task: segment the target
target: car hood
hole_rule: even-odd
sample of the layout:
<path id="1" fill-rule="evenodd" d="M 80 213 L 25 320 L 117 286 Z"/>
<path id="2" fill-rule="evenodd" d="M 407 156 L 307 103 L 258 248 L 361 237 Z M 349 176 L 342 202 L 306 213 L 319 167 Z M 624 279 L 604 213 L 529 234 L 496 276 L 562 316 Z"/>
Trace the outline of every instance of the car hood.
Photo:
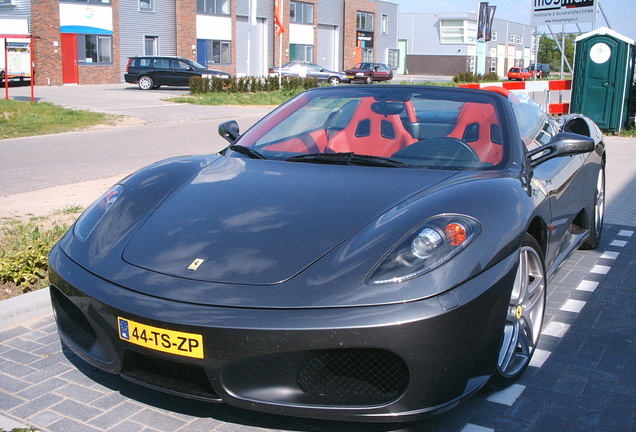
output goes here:
<path id="1" fill-rule="evenodd" d="M 411 196 L 452 176 L 454 171 L 432 171 L 419 169 L 321 165 L 224 157 L 203 169 L 174 191 L 150 216 L 128 243 L 123 253 L 123 259 L 130 264 L 150 271 L 182 278 L 219 283 L 265 285 L 280 283 L 293 277 L 368 224 Z"/>

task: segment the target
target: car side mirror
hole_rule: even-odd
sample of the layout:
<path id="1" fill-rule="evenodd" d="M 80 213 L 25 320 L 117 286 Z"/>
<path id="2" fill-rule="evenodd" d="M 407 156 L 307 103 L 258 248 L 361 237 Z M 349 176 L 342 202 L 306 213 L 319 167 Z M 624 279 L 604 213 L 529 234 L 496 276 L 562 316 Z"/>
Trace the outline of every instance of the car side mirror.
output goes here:
<path id="1" fill-rule="evenodd" d="M 566 132 L 562 132 L 557 134 L 546 144 L 530 151 L 526 154 L 530 159 L 530 165 L 534 167 L 548 160 L 558 157 L 588 153 L 595 149 L 595 142 L 593 138 L 577 134 Z"/>
<path id="2" fill-rule="evenodd" d="M 218 131 L 219 135 L 225 139 L 232 145 L 240 136 L 238 123 L 234 120 L 230 120 L 220 124 L 218 127 Z"/>

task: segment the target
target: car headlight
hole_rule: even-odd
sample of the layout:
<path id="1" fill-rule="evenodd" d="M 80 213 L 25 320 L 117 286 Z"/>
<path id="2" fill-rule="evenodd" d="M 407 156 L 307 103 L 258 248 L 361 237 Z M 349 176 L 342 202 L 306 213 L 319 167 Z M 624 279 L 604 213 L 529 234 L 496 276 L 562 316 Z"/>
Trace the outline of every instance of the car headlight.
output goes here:
<path id="1" fill-rule="evenodd" d="M 360 72 L 356 73 L 356 76 L 364 76 L 364 73 L 363 72 Z"/>
<path id="2" fill-rule="evenodd" d="M 81 241 L 85 241 L 89 236 L 104 216 L 123 192 L 123 185 L 116 185 L 103 195 L 88 208 L 77 220 L 74 226 L 74 235 Z"/>
<path id="3" fill-rule="evenodd" d="M 481 225 L 477 220 L 468 216 L 455 214 L 446 214 L 430 218 L 403 238 L 396 246 L 387 253 L 371 272 L 367 278 L 367 283 L 376 284 L 399 283 L 419 276 L 445 263 L 469 245 L 481 233 Z"/>

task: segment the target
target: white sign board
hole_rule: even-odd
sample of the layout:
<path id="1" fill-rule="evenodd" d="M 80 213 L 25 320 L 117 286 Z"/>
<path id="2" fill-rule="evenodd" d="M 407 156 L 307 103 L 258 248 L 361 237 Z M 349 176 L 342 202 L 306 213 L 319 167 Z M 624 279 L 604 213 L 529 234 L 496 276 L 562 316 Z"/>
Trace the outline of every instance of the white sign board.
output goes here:
<path id="1" fill-rule="evenodd" d="M 566 24 L 593 23 L 597 21 L 596 20 L 598 4 L 599 0 L 530 0 L 532 4 L 532 10 L 531 25 L 536 26 Z"/>

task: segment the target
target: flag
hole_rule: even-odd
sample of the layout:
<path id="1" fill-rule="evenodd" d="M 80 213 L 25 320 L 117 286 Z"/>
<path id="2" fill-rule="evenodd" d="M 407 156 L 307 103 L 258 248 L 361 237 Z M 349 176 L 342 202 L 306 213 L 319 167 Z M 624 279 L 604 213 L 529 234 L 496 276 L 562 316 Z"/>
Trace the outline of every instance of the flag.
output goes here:
<path id="1" fill-rule="evenodd" d="M 484 37 L 484 31 L 486 24 L 487 20 L 488 8 L 488 2 L 480 2 L 479 6 L 478 19 L 477 39 Z"/>
<path id="2" fill-rule="evenodd" d="M 274 5 L 274 22 L 276 34 L 279 36 L 283 33 L 287 31 L 286 30 L 282 23 L 281 14 L 281 6 L 282 0 L 275 0 Z"/>
<path id="3" fill-rule="evenodd" d="M 487 19 L 485 29 L 485 40 L 486 42 L 491 40 L 492 38 L 492 28 L 494 16 L 496 8 L 496 6 L 489 6 L 487 12 Z"/>

